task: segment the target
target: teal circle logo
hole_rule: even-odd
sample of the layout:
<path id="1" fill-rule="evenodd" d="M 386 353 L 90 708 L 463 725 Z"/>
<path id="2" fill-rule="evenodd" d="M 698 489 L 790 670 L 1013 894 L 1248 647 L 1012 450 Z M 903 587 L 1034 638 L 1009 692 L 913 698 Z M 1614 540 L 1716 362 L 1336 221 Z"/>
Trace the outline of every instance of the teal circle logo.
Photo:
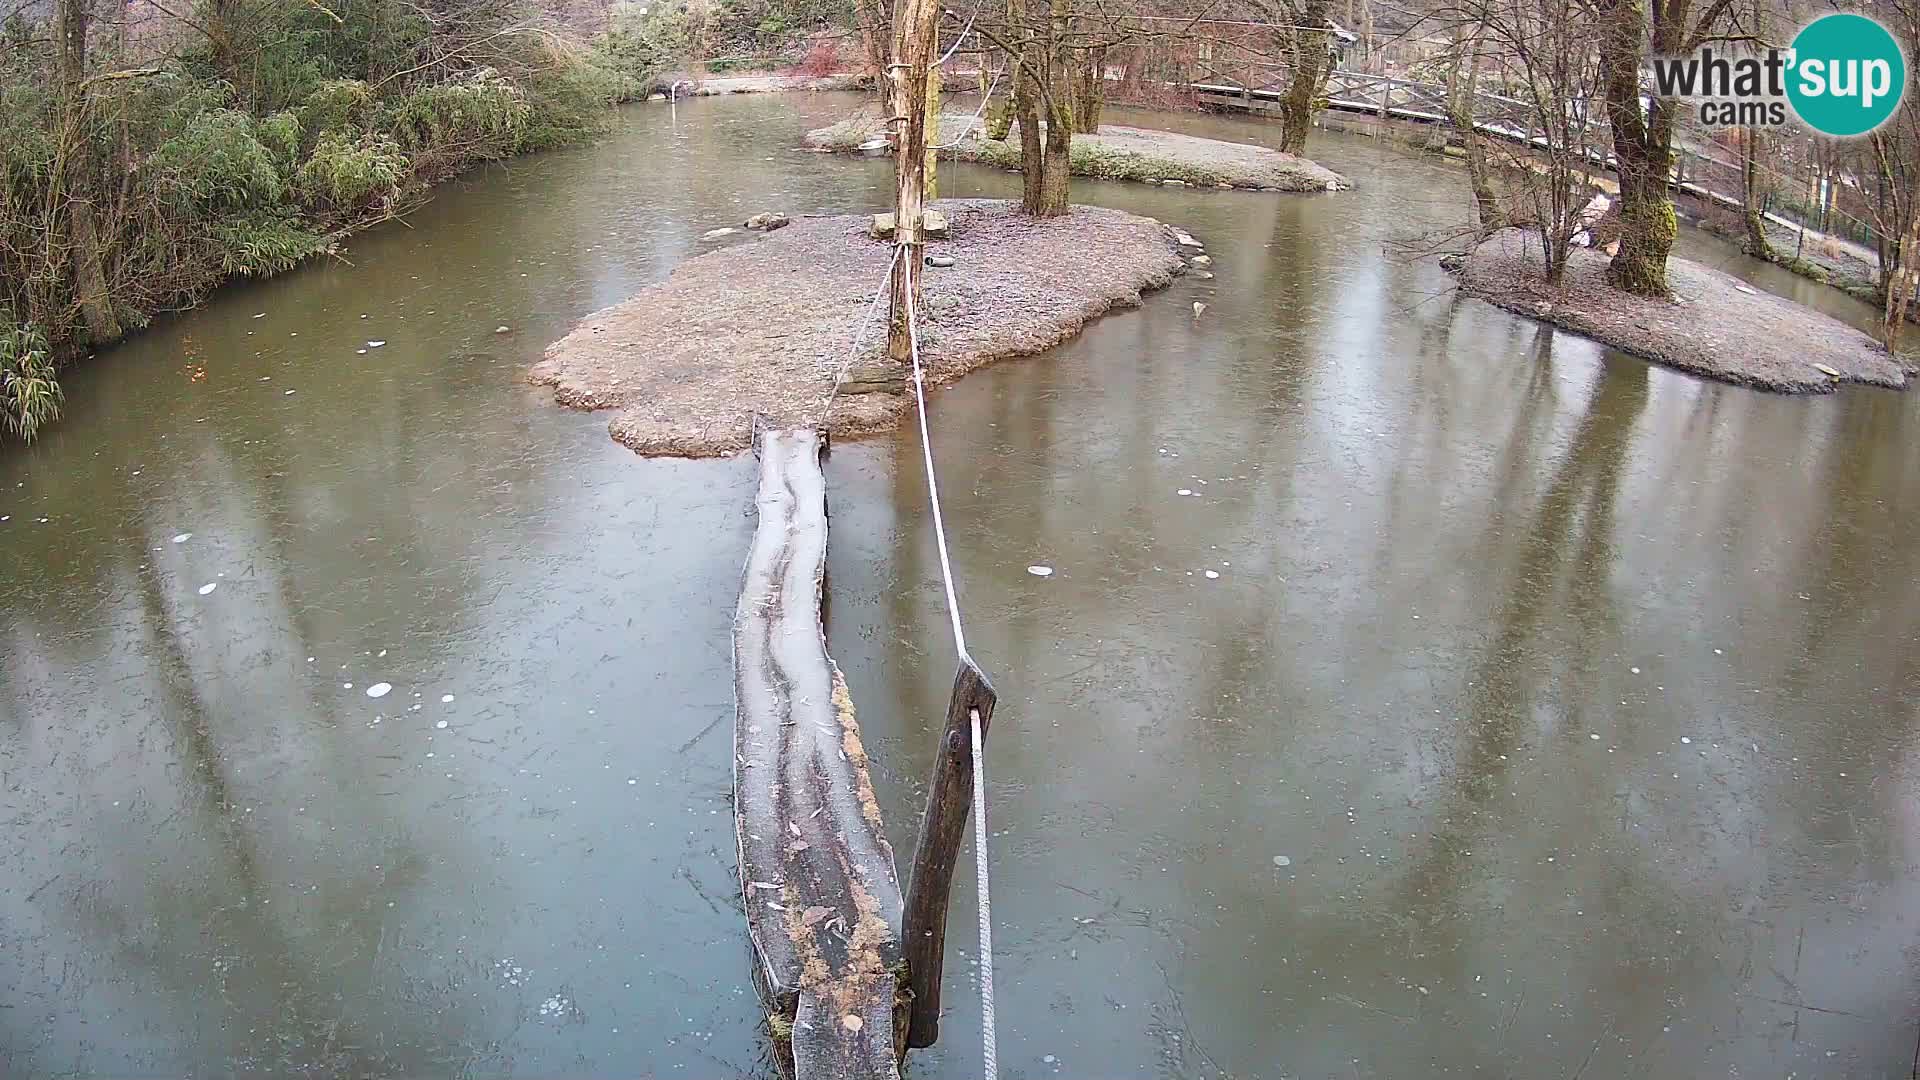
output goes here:
<path id="1" fill-rule="evenodd" d="M 1801 29 L 1791 45 L 1787 93 L 1790 105 L 1802 121 L 1819 133 L 1837 137 L 1865 135 L 1882 125 L 1900 105 L 1908 83 L 1908 66 L 1899 43 L 1884 26 L 1872 18 L 1852 13 L 1834 13 L 1817 18 Z"/>

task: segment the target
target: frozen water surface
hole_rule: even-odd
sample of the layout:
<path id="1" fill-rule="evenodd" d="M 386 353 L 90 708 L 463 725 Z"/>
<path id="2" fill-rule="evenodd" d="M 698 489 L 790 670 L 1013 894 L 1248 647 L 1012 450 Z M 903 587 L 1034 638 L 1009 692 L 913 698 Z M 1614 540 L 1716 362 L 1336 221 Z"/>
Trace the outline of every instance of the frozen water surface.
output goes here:
<path id="1" fill-rule="evenodd" d="M 1356 191 L 1301 198 L 1076 181 L 1075 197 L 1155 216 L 1206 242 L 1218 280 L 1181 279 L 1038 361 L 1007 361 L 941 390 L 931 416 L 969 644 L 1001 695 L 988 745 L 997 949 L 1004 1076 L 1908 1076 L 1915 1053 L 1920 749 L 1905 696 L 1915 682 L 1919 398 L 1853 391 L 1795 400 L 1695 382 L 1451 294 L 1443 271 L 1380 251 L 1381 222 L 1418 230 L 1458 222 L 1466 193 L 1456 169 L 1382 144 L 1316 130 L 1310 154 L 1365 183 Z M 68 414 L 27 453 L 1 453 L 0 750 L 7 779 L 0 849 L 0 1070 L 10 1075 L 774 1076 L 747 969 L 731 821 L 730 619 L 751 520 L 752 460 L 642 461 L 607 438 L 605 417 L 553 408 L 523 375 L 575 320 L 666 276 L 701 231 L 765 208 L 814 213 L 885 204 L 890 165 L 787 150 L 865 98 L 761 94 L 682 103 L 624 109 L 609 140 L 463 176 L 408 220 L 347 241 L 345 258 L 244 285 L 68 370 Z M 829 644 L 852 689 L 891 839 L 910 851 L 954 665 L 913 428 L 832 451 Z M 971 874 L 956 889 L 943 1041 L 910 1062 L 917 1080 L 977 1077 Z M 460 730 L 380 722 L 343 683 L 380 680 L 460 699 Z M 1862 312 L 1692 236 L 1682 244 L 1755 283 Z M 1016 194 L 1017 176 L 946 165 L 943 195 Z M 1191 116 L 1171 123 L 1239 141 L 1273 141 L 1261 123 Z M 221 384 L 178 378 L 187 339 L 223 364 Z M 1074 567 L 1039 588 L 1019 551 Z M 300 398 L 244 392 L 265 374 Z M 342 359 L 381 333 L 377 362 Z M 219 543 L 166 543 L 185 525 Z"/>

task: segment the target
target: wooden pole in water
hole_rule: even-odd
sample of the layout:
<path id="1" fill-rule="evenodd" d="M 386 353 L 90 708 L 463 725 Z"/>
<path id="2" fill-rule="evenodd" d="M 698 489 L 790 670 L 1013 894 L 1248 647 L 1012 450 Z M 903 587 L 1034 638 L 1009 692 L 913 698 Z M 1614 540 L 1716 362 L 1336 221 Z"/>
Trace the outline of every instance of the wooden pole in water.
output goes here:
<path id="1" fill-rule="evenodd" d="M 934 56 L 939 0 L 897 0 L 894 22 L 893 60 L 889 67 L 892 121 L 895 125 L 896 175 L 895 240 L 902 258 L 892 278 L 888 347 L 889 357 L 902 363 L 908 359 L 907 304 L 910 289 L 916 298 L 922 273 L 923 244 L 922 229 L 928 136 L 927 109 L 929 73 Z"/>
<path id="2" fill-rule="evenodd" d="M 983 743 L 997 698 L 990 682 L 971 658 L 961 657 L 929 786 L 928 800 L 915 856 L 903 920 L 902 943 L 913 997 L 908 1028 L 908 1046 L 918 1048 L 934 1045 L 938 1035 L 945 936 L 951 883 L 972 800 L 973 778 L 970 711 L 978 710 Z"/>

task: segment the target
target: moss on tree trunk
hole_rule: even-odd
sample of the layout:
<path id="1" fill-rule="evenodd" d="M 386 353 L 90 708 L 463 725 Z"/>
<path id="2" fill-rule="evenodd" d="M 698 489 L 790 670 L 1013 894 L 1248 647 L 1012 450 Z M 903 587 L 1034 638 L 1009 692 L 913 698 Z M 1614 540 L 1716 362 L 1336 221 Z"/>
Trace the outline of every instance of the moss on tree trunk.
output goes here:
<path id="1" fill-rule="evenodd" d="M 1743 196 L 1742 216 L 1745 232 L 1744 251 L 1750 256 L 1769 261 L 1775 258 L 1766 231 L 1763 213 L 1764 194 L 1760 179 L 1757 160 L 1760 135 L 1756 129 L 1746 128 L 1739 133 L 1742 150 Z"/>
<path id="2" fill-rule="evenodd" d="M 1656 96 L 1644 110 L 1641 102 L 1640 69 L 1649 24 L 1644 0 L 1603 0 L 1598 8 L 1603 20 L 1598 45 L 1602 86 L 1620 186 L 1621 232 L 1618 252 L 1608 270 L 1609 281 L 1623 290 L 1641 296 L 1666 296 L 1666 263 L 1677 234 L 1677 221 L 1667 185 L 1672 165 L 1672 117 L 1670 108 Z"/>
<path id="3" fill-rule="evenodd" d="M 1677 218 L 1663 180 L 1640 175 L 1630 181 L 1623 162 L 1621 177 L 1621 230 L 1618 250 L 1609 267 L 1609 280 L 1624 291 L 1643 296 L 1667 296 L 1666 265 L 1677 235 Z"/>
<path id="4" fill-rule="evenodd" d="M 1106 46 L 1097 46 L 1087 50 L 1078 70 L 1073 96 L 1074 129 L 1081 133 L 1097 133 L 1101 123 L 1105 96 L 1105 67 L 1107 51 Z"/>
<path id="5" fill-rule="evenodd" d="M 1474 105 L 1477 98 L 1483 46 L 1477 37 L 1456 49 L 1456 57 L 1449 74 L 1448 112 L 1450 124 L 1462 142 L 1470 188 L 1474 201 L 1479 239 L 1483 239 L 1508 224 L 1495 191 L 1491 174 L 1476 124 Z"/>
<path id="6" fill-rule="evenodd" d="M 1292 31 L 1291 77 L 1287 94 L 1282 103 L 1282 152 L 1299 155 L 1303 154 L 1324 75 L 1331 63 L 1328 44 L 1326 0 L 1307 0 L 1300 8 L 1299 23 Z"/>
<path id="7" fill-rule="evenodd" d="M 1047 217 L 1065 215 L 1069 210 L 1071 138 L 1073 126 L 1063 117 L 1058 117 L 1047 125 L 1045 142 L 1046 148 L 1041 170 L 1041 190 L 1039 203 L 1033 212 L 1035 216 Z"/>

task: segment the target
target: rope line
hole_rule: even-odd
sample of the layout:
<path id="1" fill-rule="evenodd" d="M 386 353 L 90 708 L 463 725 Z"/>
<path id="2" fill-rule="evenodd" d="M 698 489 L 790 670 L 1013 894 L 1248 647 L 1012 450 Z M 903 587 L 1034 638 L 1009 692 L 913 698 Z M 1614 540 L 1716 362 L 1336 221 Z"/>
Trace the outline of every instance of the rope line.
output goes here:
<path id="1" fill-rule="evenodd" d="M 996 71 L 972 117 L 953 141 L 946 143 L 930 145 L 928 149 L 937 151 L 955 147 L 965 140 L 979 120 L 985 108 L 991 100 L 993 91 L 996 87 L 1002 72 Z"/>
<path id="2" fill-rule="evenodd" d="M 975 852 L 983 1066 L 983 1080 L 997 1080 L 997 1027 L 993 982 L 992 919 L 989 881 L 987 816 L 982 724 L 978 708 L 969 708 L 972 767 L 972 809 Z M 935 474 L 924 391 L 925 373 L 920 356 L 915 300 L 911 287 L 906 292 L 906 324 L 918 419 L 922 438 L 923 458 L 943 581 L 956 651 L 962 663 L 972 663 L 966 647 Z M 896 251 L 906 250 L 906 244 L 896 244 Z"/>
<path id="3" fill-rule="evenodd" d="M 970 33 L 977 17 L 984 5 L 984 0 L 979 0 L 961 32 L 952 45 L 940 58 L 936 63 L 935 67 L 943 66 L 954 54 Z"/>
<path id="4" fill-rule="evenodd" d="M 889 293 L 893 274 L 900 261 L 902 249 L 897 245 L 883 275 L 880 286 L 868 304 L 854 330 L 847 355 L 840 364 L 820 408 L 820 426 L 826 425 L 830 410 L 852 361 L 856 358 L 868 324 L 882 297 Z"/>
<path id="5" fill-rule="evenodd" d="M 973 805 L 977 887 L 983 1042 L 983 1075 L 986 1080 L 997 1080 L 997 1042 L 994 1000 L 990 894 L 988 881 L 986 804 L 981 723 L 978 709 L 970 709 L 973 768 Z"/>
<path id="6" fill-rule="evenodd" d="M 956 651 L 961 659 L 969 659 L 952 572 L 931 447 L 924 393 L 924 371 L 921 363 L 917 329 L 917 315 L 913 290 L 905 289 L 907 313 L 906 323 L 919 424 L 922 437 L 924 465 L 928 482 L 931 511 L 940 558 L 941 570 Z M 896 245 L 896 252 L 904 250 L 905 244 Z"/>

